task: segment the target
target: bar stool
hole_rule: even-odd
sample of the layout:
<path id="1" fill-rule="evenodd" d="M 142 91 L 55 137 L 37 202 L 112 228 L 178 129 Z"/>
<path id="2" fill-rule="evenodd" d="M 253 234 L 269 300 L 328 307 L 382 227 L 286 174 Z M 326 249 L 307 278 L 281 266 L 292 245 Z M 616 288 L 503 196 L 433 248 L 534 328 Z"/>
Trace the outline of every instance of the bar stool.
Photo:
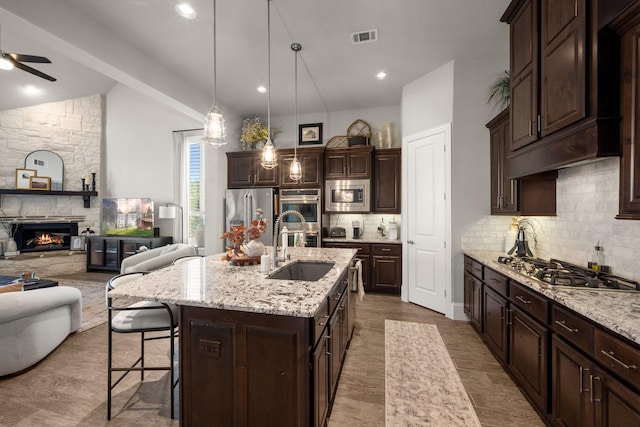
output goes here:
<path id="1" fill-rule="evenodd" d="M 125 283 L 143 276 L 146 272 L 120 274 L 110 279 L 106 285 L 106 300 L 108 311 L 108 387 L 107 420 L 111 420 L 112 391 L 129 372 L 140 371 L 140 381 L 144 380 L 145 371 L 169 370 L 170 374 L 171 418 L 174 419 L 174 389 L 177 384 L 173 367 L 175 355 L 175 345 L 174 340 L 177 335 L 178 317 L 178 310 L 175 305 L 150 301 L 142 301 L 122 307 L 113 305 L 112 300 L 109 296 L 109 291 Z M 131 333 L 140 333 L 141 342 L 140 357 L 131 365 L 127 367 L 114 367 L 112 358 L 113 342 L 113 332 L 126 334 Z M 145 352 L 145 341 L 169 338 L 170 342 L 170 362 L 168 366 L 145 366 L 144 360 Z M 146 337 L 145 332 L 168 331 L 169 335 Z M 113 382 L 113 372 L 124 372 Z"/>

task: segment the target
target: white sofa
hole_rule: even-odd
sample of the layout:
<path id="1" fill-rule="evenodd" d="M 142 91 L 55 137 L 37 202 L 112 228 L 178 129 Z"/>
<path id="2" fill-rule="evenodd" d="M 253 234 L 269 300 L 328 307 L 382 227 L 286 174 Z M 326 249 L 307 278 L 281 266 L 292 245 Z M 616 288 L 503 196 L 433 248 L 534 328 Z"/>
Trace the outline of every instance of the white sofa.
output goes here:
<path id="1" fill-rule="evenodd" d="M 175 259 L 187 256 L 197 255 L 197 249 L 193 246 L 185 244 L 172 244 L 156 248 L 135 254 L 124 259 L 121 264 L 121 273 L 146 272 L 155 270 L 172 264 Z"/>
<path id="2" fill-rule="evenodd" d="M 82 296 L 80 290 L 72 287 L 60 286 L 27 291 L 0 293 L 0 376 L 11 374 L 21 371 L 39 362 L 61 344 L 69 334 L 78 330 L 82 324 Z"/>

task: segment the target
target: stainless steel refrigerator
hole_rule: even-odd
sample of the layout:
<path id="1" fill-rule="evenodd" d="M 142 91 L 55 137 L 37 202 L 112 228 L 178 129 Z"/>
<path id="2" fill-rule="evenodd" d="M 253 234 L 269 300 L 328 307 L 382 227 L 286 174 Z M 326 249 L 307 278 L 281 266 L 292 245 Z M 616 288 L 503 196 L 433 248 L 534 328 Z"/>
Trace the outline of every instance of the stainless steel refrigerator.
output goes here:
<path id="1" fill-rule="evenodd" d="M 273 239 L 273 226 L 275 218 L 274 211 L 275 196 L 273 188 L 253 188 L 249 189 L 226 189 L 225 230 L 231 230 L 231 226 L 243 225 L 247 228 L 253 220 L 257 218 L 256 213 L 258 208 L 262 209 L 263 213 L 263 218 L 268 220 L 268 230 L 261 235 L 260 239 L 266 246 L 271 246 Z"/>

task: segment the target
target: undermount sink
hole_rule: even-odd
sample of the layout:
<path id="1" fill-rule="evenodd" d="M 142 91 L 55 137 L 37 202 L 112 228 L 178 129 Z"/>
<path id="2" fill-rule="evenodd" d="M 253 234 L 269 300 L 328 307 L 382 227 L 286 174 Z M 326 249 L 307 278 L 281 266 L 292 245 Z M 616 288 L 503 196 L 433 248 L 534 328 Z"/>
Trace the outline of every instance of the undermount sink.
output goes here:
<path id="1" fill-rule="evenodd" d="M 286 280 L 317 281 L 326 275 L 331 270 L 335 263 L 336 262 L 312 261 L 295 261 L 270 274 L 267 278 L 271 279 Z"/>

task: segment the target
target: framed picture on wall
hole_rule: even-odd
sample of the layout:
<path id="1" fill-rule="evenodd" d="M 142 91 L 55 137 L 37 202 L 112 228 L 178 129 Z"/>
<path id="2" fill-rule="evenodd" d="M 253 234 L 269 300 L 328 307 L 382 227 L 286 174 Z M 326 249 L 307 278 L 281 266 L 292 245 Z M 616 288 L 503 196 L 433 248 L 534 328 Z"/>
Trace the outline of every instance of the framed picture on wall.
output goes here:
<path id="1" fill-rule="evenodd" d="M 30 183 L 29 188 L 32 190 L 50 190 L 51 188 L 51 178 L 47 177 L 31 176 L 30 179 Z"/>
<path id="2" fill-rule="evenodd" d="M 315 145 L 322 144 L 322 123 L 317 123 L 313 124 L 303 124 L 299 125 L 299 134 L 298 145 Z"/>
<path id="3" fill-rule="evenodd" d="M 15 188 L 18 189 L 30 189 L 30 177 L 36 176 L 37 170 L 33 169 L 16 169 Z"/>

